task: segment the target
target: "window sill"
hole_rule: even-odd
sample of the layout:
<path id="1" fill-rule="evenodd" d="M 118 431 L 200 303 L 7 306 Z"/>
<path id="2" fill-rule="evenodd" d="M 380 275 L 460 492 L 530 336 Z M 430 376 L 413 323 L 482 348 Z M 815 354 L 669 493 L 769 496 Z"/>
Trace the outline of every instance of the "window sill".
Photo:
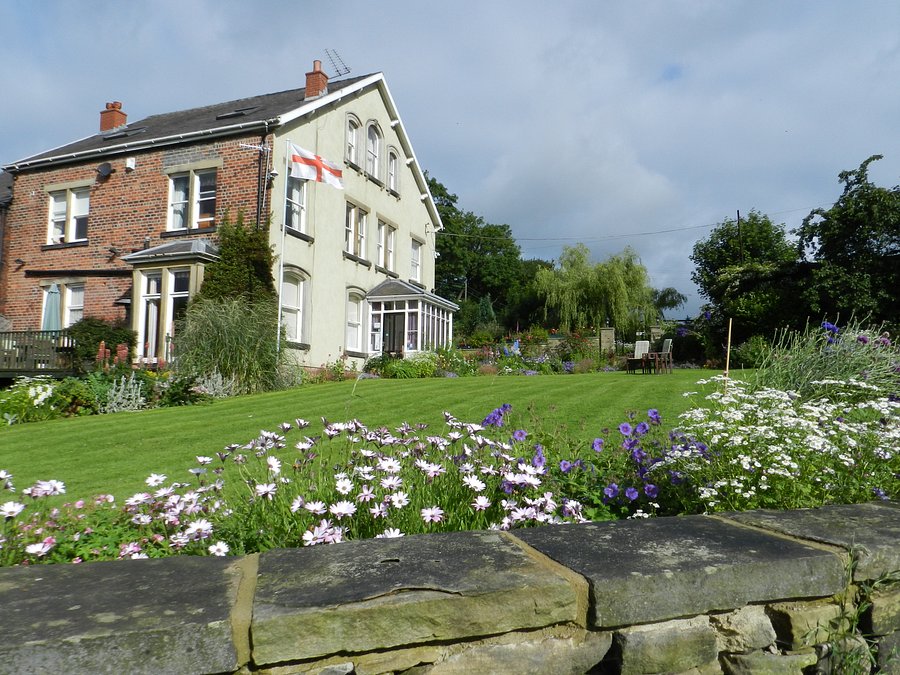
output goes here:
<path id="1" fill-rule="evenodd" d="M 286 347 L 293 349 L 308 351 L 310 349 L 310 345 L 308 343 L 289 341 L 285 341 L 284 343 Z"/>
<path id="2" fill-rule="evenodd" d="M 369 354 L 364 352 L 360 352 L 348 350 L 344 351 L 348 357 L 358 358 L 362 358 L 364 359 L 369 357 Z"/>
<path id="3" fill-rule="evenodd" d="M 425 284 L 413 279 L 409 279 L 408 282 L 409 283 L 414 286 L 423 290 L 427 290 Z"/>
<path id="4" fill-rule="evenodd" d="M 369 173 L 366 174 L 369 181 L 377 185 L 383 189 L 385 186 L 384 182 L 377 177 Z"/>
<path id="5" fill-rule="evenodd" d="M 388 188 L 388 192 L 397 199 L 399 200 L 400 198 L 400 194 L 397 190 L 390 188 Z"/>
<path id="6" fill-rule="evenodd" d="M 399 275 L 397 273 L 390 270 L 382 267 L 378 265 L 375 266 L 376 271 L 386 275 L 393 278 L 399 278 Z"/>
<path id="7" fill-rule="evenodd" d="M 292 228 L 286 227 L 284 231 L 288 235 L 292 237 L 297 238 L 311 244 L 315 241 L 314 237 L 302 232 Z"/>
<path id="8" fill-rule="evenodd" d="M 217 231 L 217 226 L 211 226 L 209 227 L 188 228 L 179 230 L 165 231 L 160 233 L 160 236 L 164 238 L 173 237 L 188 236 L 198 234 L 202 234 L 213 233 Z"/>
<path id="9" fill-rule="evenodd" d="M 59 250 L 72 248 L 85 247 L 90 243 L 86 239 L 72 242 L 67 242 L 55 244 L 46 244 L 41 246 L 41 251 L 55 250 Z"/>
<path id="10" fill-rule="evenodd" d="M 345 162 L 347 166 L 355 171 L 360 174 L 364 173 L 362 167 L 352 161 L 348 159 Z"/>
<path id="11" fill-rule="evenodd" d="M 349 260 L 362 265 L 368 268 L 372 268 L 372 262 L 364 259 L 354 254 L 350 253 L 344 250 L 342 253 L 344 259 Z"/>

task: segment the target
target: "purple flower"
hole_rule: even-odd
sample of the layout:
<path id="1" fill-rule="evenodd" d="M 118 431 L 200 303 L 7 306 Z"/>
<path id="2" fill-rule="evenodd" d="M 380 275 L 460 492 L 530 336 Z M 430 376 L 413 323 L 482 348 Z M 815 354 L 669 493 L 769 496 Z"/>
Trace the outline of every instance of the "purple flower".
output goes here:
<path id="1" fill-rule="evenodd" d="M 880 500 L 888 501 L 889 499 L 884 490 L 880 488 L 876 487 L 877 488 L 873 488 L 873 492 Z"/>
<path id="2" fill-rule="evenodd" d="M 646 422 L 640 422 L 635 428 L 635 434 L 638 436 L 642 436 L 648 432 L 650 428 Z"/>
<path id="3" fill-rule="evenodd" d="M 659 491 L 657 486 L 650 483 L 645 484 L 643 489 L 646 496 L 652 499 L 657 497 Z"/>
<path id="4" fill-rule="evenodd" d="M 595 438 L 592 443 L 592 447 L 593 451 L 598 453 L 602 451 L 604 443 L 604 440 L 601 438 Z"/>
<path id="5" fill-rule="evenodd" d="M 857 342 L 858 342 L 865 345 L 869 343 L 869 339 L 868 336 L 864 335 L 859 335 L 857 338 Z"/>
<path id="6" fill-rule="evenodd" d="M 608 499 L 612 499 L 618 496 L 619 492 L 619 486 L 615 483 L 611 483 L 603 490 L 604 494 Z"/>
<path id="7" fill-rule="evenodd" d="M 647 414 L 652 424 L 657 424 L 657 425 L 661 423 L 661 419 L 659 413 L 657 409 L 649 409 Z"/>
<path id="8" fill-rule="evenodd" d="M 839 328 L 833 323 L 827 321 L 823 321 L 822 326 L 826 331 L 835 334 L 839 332 Z"/>
<path id="9" fill-rule="evenodd" d="M 618 428 L 621 434 L 625 436 L 629 436 L 633 433 L 633 429 L 631 425 L 627 422 L 623 422 Z"/>
<path id="10" fill-rule="evenodd" d="M 561 460 L 559 464 L 560 470 L 564 473 L 568 473 L 572 468 L 572 463 L 566 460 Z"/>
<path id="11" fill-rule="evenodd" d="M 625 495 L 630 501 L 634 501 L 638 498 L 639 494 L 636 488 L 632 487 L 628 487 L 625 491 Z"/>
<path id="12" fill-rule="evenodd" d="M 532 459 L 531 463 L 533 467 L 539 468 L 543 467 L 546 463 L 546 459 L 543 453 L 543 447 L 539 444 L 535 444 L 535 453 Z"/>
<path id="13" fill-rule="evenodd" d="M 520 442 L 525 440 L 527 436 L 527 432 L 521 429 L 514 431 L 513 436 L 513 440 Z"/>

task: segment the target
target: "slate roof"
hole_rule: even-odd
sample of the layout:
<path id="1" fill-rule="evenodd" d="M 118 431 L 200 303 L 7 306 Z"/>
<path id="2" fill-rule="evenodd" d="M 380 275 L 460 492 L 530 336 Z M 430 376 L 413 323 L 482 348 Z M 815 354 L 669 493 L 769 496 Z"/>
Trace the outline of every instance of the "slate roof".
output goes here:
<path id="1" fill-rule="evenodd" d="M 180 136 L 207 132 L 211 135 L 222 135 L 243 133 L 248 129 L 264 126 L 267 121 L 271 124 L 281 115 L 297 109 L 310 102 L 304 101 L 305 87 L 285 91 L 224 102 L 202 107 L 150 116 L 104 133 L 99 133 L 7 165 L 8 169 L 28 168 L 28 165 L 70 160 L 89 155 L 115 154 L 123 152 L 133 152 L 135 145 L 162 145 L 173 138 L 181 141 Z M 371 76 L 371 74 L 327 83 L 329 94 L 337 92 Z"/>
<path id="2" fill-rule="evenodd" d="M 165 243 L 151 248 L 140 250 L 122 257 L 123 261 L 132 264 L 136 264 L 152 262 L 156 263 L 163 259 L 170 261 L 183 260 L 189 260 L 211 262 L 218 259 L 219 250 L 217 245 L 206 239 L 193 239 L 189 240 Z"/>

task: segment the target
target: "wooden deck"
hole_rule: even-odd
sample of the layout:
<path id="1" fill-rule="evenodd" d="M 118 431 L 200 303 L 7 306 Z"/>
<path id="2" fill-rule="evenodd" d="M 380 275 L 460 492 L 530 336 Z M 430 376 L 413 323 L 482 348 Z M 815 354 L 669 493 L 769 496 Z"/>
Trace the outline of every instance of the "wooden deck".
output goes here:
<path id="1" fill-rule="evenodd" d="M 16 331 L 0 332 L 0 378 L 12 378 L 22 376 L 51 375 L 58 376 L 72 374 L 73 370 L 72 358 L 76 341 L 64 329 L 54 331 Z"/>

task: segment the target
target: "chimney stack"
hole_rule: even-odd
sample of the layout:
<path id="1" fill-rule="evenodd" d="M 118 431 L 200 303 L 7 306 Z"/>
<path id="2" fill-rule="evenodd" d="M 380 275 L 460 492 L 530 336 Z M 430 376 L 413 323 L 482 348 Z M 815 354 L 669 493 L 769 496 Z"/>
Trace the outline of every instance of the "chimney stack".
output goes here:
<path id="1" fill-rule="evenodd" d="M 304 100 L 309 100 L 328 93 L 327 87 L 328 81 L 328 77 L 321 69 L 321 60 L 314 60 L 312 72 L 306 73 L 306 84 Z"/>
<path id="2" fill-rule="evenodd" d="M 103 133 L 117 128 L 126 125 L 127 119 L 127 115 L 121 110 L 122 106 L 121 102 L 115 101 L 113 102 L 107 102 L 104 110 L 100 114 L 100 132 Z"/>

